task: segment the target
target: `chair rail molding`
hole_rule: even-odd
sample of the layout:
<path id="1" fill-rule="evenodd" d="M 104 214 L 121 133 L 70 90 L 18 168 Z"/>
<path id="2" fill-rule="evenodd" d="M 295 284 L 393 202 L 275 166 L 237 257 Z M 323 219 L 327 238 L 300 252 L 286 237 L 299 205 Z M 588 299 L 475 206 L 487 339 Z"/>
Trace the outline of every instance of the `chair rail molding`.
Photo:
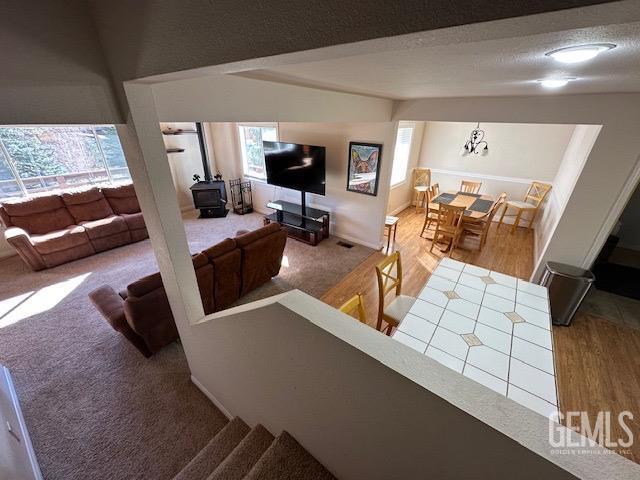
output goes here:
<path id="1" fill-rule="evenodd" d="M 469 178 L 475 178 L 498 181 L 523 184 L 530 184 L 535 181 L 543 183 L 552 183 L 551 181 L 528 178 L 512 177 L 492 175 L 472 172 L 452 170 L 433 168 L 431 168 L 432 173 L 437 173 L 454 176 Z"/>

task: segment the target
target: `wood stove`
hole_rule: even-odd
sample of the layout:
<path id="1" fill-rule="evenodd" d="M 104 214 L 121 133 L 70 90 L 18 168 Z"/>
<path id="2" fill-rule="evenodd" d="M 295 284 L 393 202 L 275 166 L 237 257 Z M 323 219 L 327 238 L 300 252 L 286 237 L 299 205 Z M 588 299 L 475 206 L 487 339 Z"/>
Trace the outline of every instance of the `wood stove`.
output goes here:
<path id="1" fill-rule="evenodd" d="M 190 187 L 192 194 L 195 208 L 200 210 L 200 218 L 204 218 L 225 217 L 229 211 L 226 207 L 227 199 L 225 184 L 220 174 L 216 175 L 215 181 L 212 175 L 207 155 L 201 122 L 197 122 L 196 127 L 201 154 L 203 169 L 205 178 L 204 181 L 198 181 Z M 194 175 L 194 180 L 199 180 L 199 176 Z"/>

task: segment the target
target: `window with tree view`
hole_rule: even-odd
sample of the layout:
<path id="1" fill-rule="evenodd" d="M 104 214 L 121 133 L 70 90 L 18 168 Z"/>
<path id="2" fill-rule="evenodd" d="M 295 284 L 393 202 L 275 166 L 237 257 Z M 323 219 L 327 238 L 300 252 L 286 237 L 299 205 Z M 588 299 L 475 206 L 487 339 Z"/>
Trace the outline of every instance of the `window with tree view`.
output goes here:
<path id="1" fill-rule="evenodd" d="M 0 198 L 22 196 L 44 191 L 69 188 L 90 184 L 110 183 L 130 179 L 126 162 L 115 127 L 111 125 L 87 126 L 70 126 L 0 127 Z"/>
<path id="2" fill-rule="evenodd" d="M 266 173 L 263 146 L 262 141 L 278 141 L 278 133 L 276 124 L 240 124 L 238 126 L 243 165 L 243 169 L 244 175 L 261 179 L 266 179 Z"/>

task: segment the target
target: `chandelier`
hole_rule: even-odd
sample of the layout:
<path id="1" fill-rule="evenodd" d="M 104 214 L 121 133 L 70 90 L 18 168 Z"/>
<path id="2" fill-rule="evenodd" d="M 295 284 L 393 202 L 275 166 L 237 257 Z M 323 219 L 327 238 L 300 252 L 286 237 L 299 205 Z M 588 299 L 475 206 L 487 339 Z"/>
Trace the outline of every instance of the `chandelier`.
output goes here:
<path id="1" fill-rule="evenodd" d="M 470 135 L 470 139 L 466 142 L 460 151 L 460 156 L 467 156 L 473 153 L 474 154 L 485 156 L 489 153 L 488 144 L 484 139 L 485 134 L 484 130 L 481 130 L 478 121 L 476 128 L 472 131 Z"/>

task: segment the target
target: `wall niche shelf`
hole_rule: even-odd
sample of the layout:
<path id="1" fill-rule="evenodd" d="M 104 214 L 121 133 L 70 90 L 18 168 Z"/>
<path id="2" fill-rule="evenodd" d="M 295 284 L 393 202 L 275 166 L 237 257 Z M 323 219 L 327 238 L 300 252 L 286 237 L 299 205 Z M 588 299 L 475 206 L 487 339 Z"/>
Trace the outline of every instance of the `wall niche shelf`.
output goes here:
<path id="1" fill-rule="evenodd" d="M 185 151 L 185 149 L 183 148 L 167 148 L 166 151 L 166 153 L 181 153 Z"/>

